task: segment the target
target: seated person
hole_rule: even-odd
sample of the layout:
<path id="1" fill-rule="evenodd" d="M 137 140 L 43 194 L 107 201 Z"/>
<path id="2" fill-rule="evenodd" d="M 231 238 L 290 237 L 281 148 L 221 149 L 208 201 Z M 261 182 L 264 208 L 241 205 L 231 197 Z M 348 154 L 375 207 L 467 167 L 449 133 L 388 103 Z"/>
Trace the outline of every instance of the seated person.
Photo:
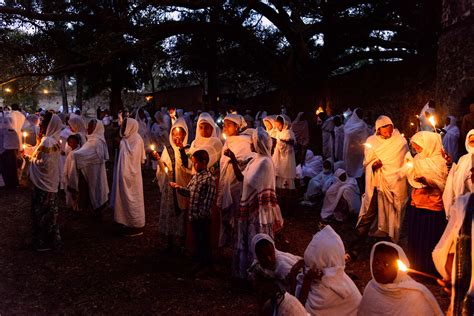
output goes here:
<path id="1" fill-rule="evenodd" d="M 310 180 L 308 186 L 307 190 L 304 196 L 304 201 L 307 201 L 313 203 L 323 196 L 329 188 L 335 181 L 333 174 L 331 160 L 327 160 L 323 162 L 323 170 L 317 175 Z"/>
<path id="2" fill-rule="evenodd" d="M 345 272 L 345 252 L 344 245 L 339 235 L 328 225 L 314 235 L 304 254 L 304 259 L 307 269 L 305 275 L 299 274 L 298 279 L 303 281 L 298 296 L 308 313 L 312 315 L 356 315 L 361 298 L 361 294 L 355 284 Z"/>
<path id="3" fill-rule="evenodd" d="M 312 151 L 308 149 L 306 152 L 305 157 L 303 164 L 298 164 L 296 168 L 296 176 L 300 181 L 300 185 L 305 186 L 309 181 L 309 180 L 316 176 L 322 171 L 323 165 L 323 161 L 321 156 L 315 156 Z"/>
<path id="4" fill-rule="evenodd" d="M 302 258 L 289 253 L 283 252 L 276 249 L 273 239 L 268 234 L 260 233 L 255 235 L 251 244 L 255 259 L 252 265 L 258 264 L 269 273 L 275 276 L 275 277 L 279 282 L 282 288 L 284 288 L 291 293 L 294 293 L 296 285 L 296 277 L 299 272 L 304 266 L 304 261 Z"/>
<path id="5" fill-rule="evenodd" d="M 372 276 L 372 280 L 366 285 L 357 315 L 388 315 L 392 316 L 403 315 L 415 315 L 419 316 L 428 315 L 443 315 L 443 314 L 433 294 L 423 285 L 415 281 L 405 272 L 398 269 L 397 259 L 401 261 L 409 268 L 409 263 L 406 255 L 401 247 L 395 244 L 388 242 L 379 242 L 372 247 L 370 259 L 370 264 Z"/>
<path id="6" fill-rule="evenodd" d="M 342 221 L 350 214 L 359 214 L 361 200 L 359 188 L 356 180 L 347 176 L 345 170 L 338 168 L 334 174 L 335 182 L 330 186 L 325 195 L 321 212 L 321 218 L 325 221 L 330 220 L 333 218 L 338 221 Z"/>

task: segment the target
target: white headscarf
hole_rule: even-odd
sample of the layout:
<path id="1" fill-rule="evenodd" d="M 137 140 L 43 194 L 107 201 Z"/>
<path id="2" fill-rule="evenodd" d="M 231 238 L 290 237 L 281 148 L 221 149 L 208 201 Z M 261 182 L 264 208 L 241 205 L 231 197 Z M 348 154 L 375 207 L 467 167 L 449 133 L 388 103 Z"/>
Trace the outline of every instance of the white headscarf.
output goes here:
<path id="1" fill-rule="evenodd" d="M 268 115 L 270 116 L 265 116 L 262 121 L 263 122 L 267 121 L 268 122 L 272 125 L 272 129 L 268 130 L 269 129 L 266 129 L 266 126 L 264 126 L 265 128 L 267 132 L 272 138 L 276 138 L 278 131 L 279 130 L 275 127 L 276 115 Z"/>
<path id="2" fill-rule="evenodd" d="M 205 113 L 201 113 L 197 122 L 196 133 L 195 139 L 191 145 L 190 152 L 192 153 L 198 150 L 206 150 L 209 155 L 209 159 L 208 168 L 215 165 L 220 159 L 223 146 L 221 140 L 217 137 L 216 125 L 212 117 L 208 113 L 204 112 Z M 212 127 L 213 131 L 210 137 L 202 137 L 199 131 L 199 127 L 201 123 L 206 123 Z"/>
<path id="3" fill-rule="evenodd" d="M 74 152 L 75 159 L 78 169 L 82 169 L 89 165 L 103 163 L 109 159 L 108 149 L 104 133 L 105 130 L 102 122 L 96 119 L 96 125 L 93 132 L 87 136 L 87 141 L 81 148 Z"/>
<path id="4" fill-rule="evenodd" d="M 231 121 L 237 125 L 238 125 L 239 129 L 242 129 L 246 127 L 246 125 L 245 121 L 242 116 L 238 114 L 234 114 L 230 113 L 225 116 L 224 120 L 228 120 Z"/>
<path id="5" fill-rule="evenodd" d="M 68 121 L 68 125 L 70 126 L 71 131 L 75 134 L 79 134 L 81 138 L 81 143 L 84 144 L 86 143 L 86 139 L 87 131 L 85 123 L 82 117 L 77 115 L 73 113 L 72 112 Z"/>
<path id="6" fill-rule="evenodd" d="M 62 126 L 62 120 L 55 114 L 53 114 L 48 126 L 45 134 L 36 148 L 32 155 L 29 172 L 30 178 L 34 185 L 40 189 L 47 192 L 58 192 L 60 180 L 60 173 L 59 164 L 60 154 L 59 137 Z"/>
<path id="7" fill-rule="evenodd" d="M 395 316 L 402 315 L 443 315 L 443 314 L 433 294 L 423 285 L 415 281 L 405 272 L 399 270 L 393 283 L 385 284 L 378 283 L 374 278 L 372 269 L 375 249 L 379 244 L 384 244 L 393 248 L 398 252 L 399 259 L 409 268 L 410 264 L 406 255 L 401 247 L 393 243 L 387 242 L 378 242 L 372 248 L 370 259 L 370 267 L 372 275 L 372 279 L 367 285 L 364 291 L 363 297 L 359 307 L 358 315 L 391 315 Z"/>
<path id="8" fill-rule="evenodd" d="M 323 275 L 320 281 L 314 281 L 305 304 L 306 310 L 312 314 L 331 315 L 354 315 L 361 299 L 361 295 L 354 283 L 345 272 L 345 252 L 344 245 L 339 235 L 328 225 L 314 235 L 311 241 L 305 251 L 304 256 L 305 264 L 309 269 L 322 271 Z"/>
<path id="9" fill-rule="evenodd" d="M 451 120 L 450 121 L 449 125 L 445 127 L 446 134 L 444 134 L 443 139 L 443 146 L 446 152 L 451 155 L 453 162 L 456 162 L 458 159 L 458 142 L 460 135 L 460 131 L 456 124 L 456 118 L 453 116 L 449 116 L 447 117 Z"/>
<path id="10" fill-rule="evenodd" d="M 448 173 L 446 162 L 442 155 L 442 151 L 441 136 L 437 133 L 425 131 L 421 131 L 412 136 L 411 141 L 424 149 L 412 159 L 414 167 L 408 170 L 408 179 L 411 185 L 416 188 L 421 187 L 420 183 L 416 182 L 414 178 L 422 176 L 434 182 L 442 192 L 445 186 Z M 411 155 L 407 152 L 407 159 L 411 161 Z"/>
<path id="11" fill-rule="evenodd" d="M 356 109 L 352 114 L 350 118 L 344 126 L 344 142 L 343 155 L 347 174 L 352 177 L 360 177 L 364 171 L 363 165 L 364 155 L 364 149 L 363 144 L 369 135 L 367 124 L 362 119 L 358 117 Z"/>

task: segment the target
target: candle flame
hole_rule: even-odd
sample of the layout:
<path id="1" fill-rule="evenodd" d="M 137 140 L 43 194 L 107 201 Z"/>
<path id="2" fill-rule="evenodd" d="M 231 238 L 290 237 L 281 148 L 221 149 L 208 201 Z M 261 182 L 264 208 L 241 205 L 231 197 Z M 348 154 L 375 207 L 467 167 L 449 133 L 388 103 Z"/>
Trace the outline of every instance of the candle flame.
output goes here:
<path id="1" fill-rule="evenodd" d="M 27 132 L 23 132 L 23 137 L 27 138 L 26 137 L 28 136 Z"/>
<path id="2" fill-rule="evenodd" d="M 26 144 L 23 144 L 22 147 L 24 150 L 26 148 Z"/>
<path id="3" fill-rule="evenodd" d="M 222 135 L 224 140 L 228 139 L 227 138 L 227 136 L 224 132 Z"/>
<path id="4" fill-rule="evenodd" d="M 406 165 L 408 168 L 413 168 L 414 166 L 412 162 L 407 162 Z"/>
<path id="5" fill-rule="evenodd" d="M 365 148 L 371 149 L 372 147 L 373 146 L 369 143 L 364 143 L 363 146 L 367 147 Z"/>
<path id="6" fill-rule="evenodd" d="M 165 166 L 165 173 L 168 173 L 168 168 L 169 167 Z"/>
<path id="7" fill-rule="evenodd" d="M 325 111 L 323 109 L 320 105 L 316 110 L 315 114 L 316 112 L 316 116 L 317 115 Z"/>
<path id="8" fill-rule="evenodd" d="M 410 122 L 410 126 L 414 126 L 414 123 L 412 122 Z"/>
<path id="9" fill-rule="evenodd" d="M 397 262 L 398 268 L 400 271 L 407 272 L 408 270 L 408 268 L 401 260 L 397 259 Z"/>
<path id="10" fill-rule="evenodd" d="M 434 116 L 432 116 L 428 119 L 432 126 L 435 127 L 436 123 Z"/>
<path id="11" fill-rule="evenodd" d="M 401 135 L 403 138 L 405 136 L 403 132 Z"/>
<path id="12" fill-rule="evenodd" d="M 153 151 L 155 151 L 155 146 L 154 145 L 150 145 L 150 149 Z"/>

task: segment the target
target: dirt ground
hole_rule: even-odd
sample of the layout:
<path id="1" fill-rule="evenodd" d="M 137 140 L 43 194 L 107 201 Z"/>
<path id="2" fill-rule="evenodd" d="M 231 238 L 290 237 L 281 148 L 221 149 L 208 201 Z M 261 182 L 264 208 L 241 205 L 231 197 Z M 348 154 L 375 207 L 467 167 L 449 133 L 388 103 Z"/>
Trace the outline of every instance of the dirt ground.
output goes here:
<path id="1" fill-rule="evenodd" d="M 88 213 L 73 216 L 61 207 L 60 228 L 64 243 L 64 251 L 39 253 L 30 250 L 30 189 L 26 187 L 13 191 L 0 190 L 0 221 L 2 228 L 0 232 L 0 315 L 5 315 L 108 314 L 120 315 L 151 314 L 184 315 L 208 314 L 213 315 L 247 315 L 256 314 L 256 303 L 250 291 L 238 289 L 230 281 L 230 253 L 216 264 L 216 270 L 214 276 L 193 280 L 186 277 L 194 263 L 189 256 L 166 255 L 159 243 L 157 232 L 159 213 L 159 193 L 150 171 L 145 171 L 144 180 L 147 224 L 143 236 L 132 238 L 120 237 L 117 233 L 111 210 L 106 210 L 101 222 Z M 318 227 L 318 214 L 316 210 L 296 208 L 293 214 L 287 217 L 284 234 L 291 243 L 277 247 L 301 256 Z M 371 244 L 367 244 L 364 251 L 356 262 L 347 264 L 346 270 L 362 292 L 370 277 L 368 258 Z M 442 308 L 446 311 L 450 298 L 438 286 L 425 283 L 437 298 Z M 333 225 L 343 239 L 350 233 L 351 225 Z M 64 206 L 64 196 L 60 206 Z"/>

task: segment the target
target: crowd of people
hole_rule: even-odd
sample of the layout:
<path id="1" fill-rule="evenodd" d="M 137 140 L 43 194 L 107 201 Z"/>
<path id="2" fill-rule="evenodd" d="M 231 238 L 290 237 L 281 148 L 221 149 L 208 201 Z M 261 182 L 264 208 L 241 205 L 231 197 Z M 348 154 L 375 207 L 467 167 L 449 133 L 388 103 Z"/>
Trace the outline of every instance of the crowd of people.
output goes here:
<path id="1" fill-rule="evenodd" d="M 448 116 L 444 127 L 435 125 L 439 116 L 428 102 L 417 117 L 416 131 L 409 139 L 396 128 L 390 117 L 381 114 L 373 124 L 365 121 L 363 109 L 347 110 L 341 115 L 318 114 L 317 120 L 322 134 L 320 156 L 311 149 L 310 127 L 303 111 L 292 121 L 284 109 L 276 116 L 259 111 L 254 118 L 248 110 L 244 116 L 231 109 L 225 114 L 184 112 L 173 107 L 161 108 L 152 116 L 143 108 L 120 112 L 116 120 L 103 111 L 94 118 L 85 118 L 80 112 L 68 114 L 43 111 L 28 115 L 16 105 L 0 111 L 0 185 L 10 189 L 18 186 L 21 175 L 26 169 L 33 191 L 31 206 L 33 248 L 38 251 L 61 249 L 62 243 L 57 219 L 59 191 L 65 192 L 67 206 L 74 214 L 88 210 L 100 219 L 103 210 L 110 206 L 124 236 L 133 237 L 142 235 L 146 224 L 142 171 L 146 167 L 156 170 L 156 183 L 161 195 L 158 231 L 167 252 L 171 254 L 188 250 L 197 253 L 197 261 L 191 276 L 211 272 L 215 255 L 232 248 L 232 278 L 241 284 L 250 282 L 258 297 L 262 313 L 266 315 L 443 315 L 435 298 L 427 288 L 410 277 L 400 265 L 440 276 L 452 297 L 448 314 L 473 314 L 472 228 L 474 165 L 474 103 L 458 128 L 455 116 Z M 284 220 L 298 206 L 320 210 L 321 226 L 308 245 L 303 258 L 275 249 L 275 241 L 288 242 L 283 232 Z M 370 264 L 372 278 L 362 294 L 344 270 L 347 260 L 355 260 L 369 235 L 381 240 L 371 247 Z M 330 225 L 335 222 L 355 222 L 352 240 L 343 240 Z M 109 188 L 106 164 L 113 161 L 113 180 Z M 406 221 L 406 253 L 399 245 Z M 464 148 L 459 149 L 459 140 L 465 140 Z"/>

